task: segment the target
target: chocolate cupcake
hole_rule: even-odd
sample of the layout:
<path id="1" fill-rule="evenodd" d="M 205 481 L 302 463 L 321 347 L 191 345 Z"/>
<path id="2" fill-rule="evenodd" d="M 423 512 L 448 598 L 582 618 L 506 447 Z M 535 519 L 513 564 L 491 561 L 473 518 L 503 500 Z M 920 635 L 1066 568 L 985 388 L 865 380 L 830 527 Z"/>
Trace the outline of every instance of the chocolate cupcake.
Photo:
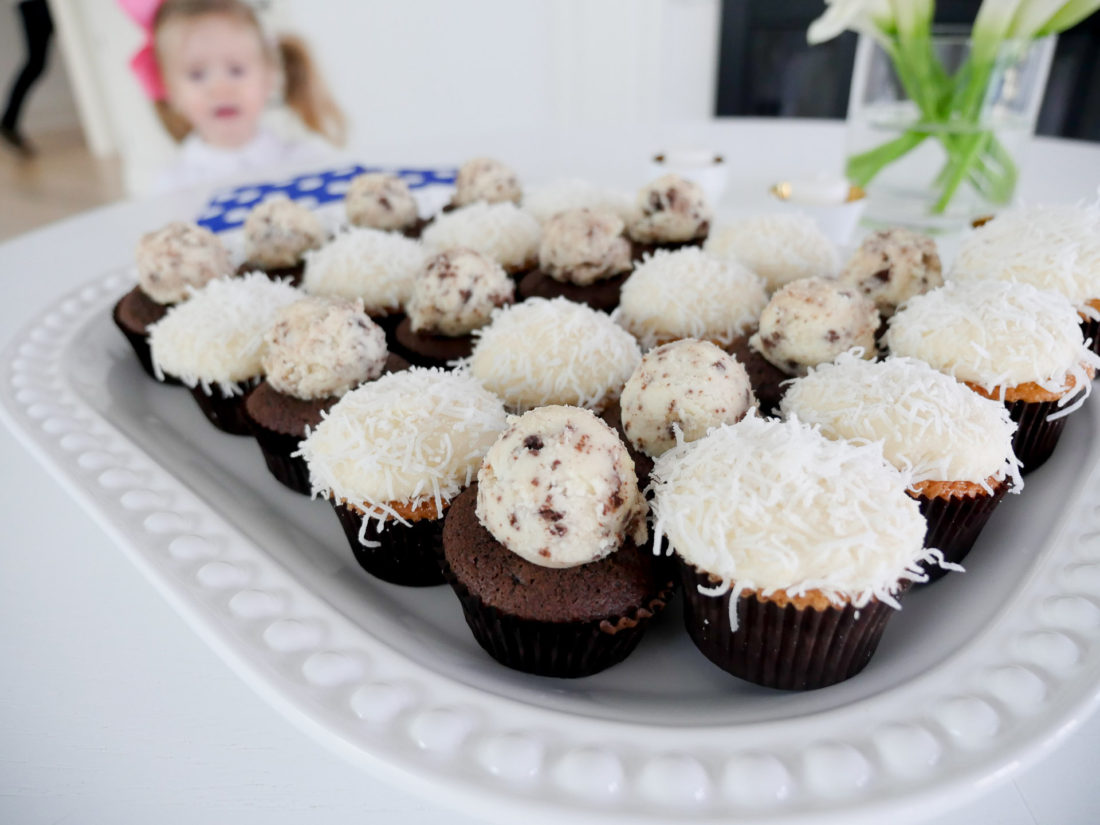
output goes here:
<path id="1" fill-rule="evenodd" d="M 494 311 L 491 324 L 475 331 L 476 344 L 467 365 L 469 372 L 502 399 L 511 412 L 521 412 L 552 404 L 568 404 L 601 411 L 618 398 L 623 386 L 642 357 L 636 341 L 605 314 L 562 298 L 550 300 L 533 298 L 522 303 Z"/>
<path id="2" fill-rule="evenodd" d="M 1100 363 L 1100 358 L 1085 345 L 1076 310 L 1064 296 L 1023 283 L 1007 281 L 950 281 L 943 287 L 911 299 L 891 318 L 885 340 L 892 354 L 917 358 L 961 381 L 979 393 L 1004 403 L 1018 426 L 1012 445 L 1025 473 L 1040 467 L 1052 454 L 1065 423 L 1065 417 L 1078 409 L 1091 388 L 1091 378 Z"/>
<path id="3" fill-rule="evenodd" d="M 618 305 L 620 289 L 633 267 L 631 242 L 623 235 L 625 223 L 613 213 L 581 209 L 559 213 L 544 224 L 539 251 L 539 268 L 526 275 L 518 286 L 521 297 L 564 297 L 602 311 L 611 311 Z"/>
<path id="4" fill-rule="evenodd" d="M 239 268 L 239 272 L 262 271 L 271 279 L 288 279 L 294 286 L 301 282 L 306 253 L 320 248 L 325 242 L 328 234 L 320 220 L 312 211 L 282 195 L 274 195 L 252 209 L 244 223 L 245 261 Z"/>
<path id="5" fill-rule="evenodd" d="M 660 249 L 671 250 L 700 245 L 707 238 L 713 219 L 713 211 L 700 185 L 674 174 L 666 174 L 651 182 L 639 190 L 633 215 L 628 223 L 627 232 L 636 245 L 634 255 L 639 259 Z"/>
<path id="6" fill-rule="evenodd" d="M 890 317 L 900 305 L 915 295 L 922 294 L 943 284 L 942 267 L 934 239 L 929 236 L 903 228 L 890 228 L 873 232 L 864 238 L 857 250 L 844 266 L 837 279 L 839 283 L 856 289 L 873 301 L 883 319 Z"/>
<path id="7" fill-rule="evenodd" d="M 518 176 L 515 171 L 503 163 L 494 159 L 485 157 L 477 157 L 467 161 L 459 168 L 455 180 L 455 190 L 448 208 L 456 209 L 476 203 L 496 204 L 501 203 L 519 204 L 523 193 Z"/>
<path id="8" fill-rule="evenodd" d="M 893 465 L 912 473 L 910 493 L 918 502 L 928 522 L 925 545 L 940 549 L 948 563 L 958 564 L 968 554 L 992 512 L 1007 492 L 1020 493 L 1023 484 L 1011 443 L 1016 426 L 1003 405 L 969 390 L 965 385 L 915 359 L 894 357 L 874 363 L 844 352 L 831 364 L 823 364 L 789 385 L 781 405 L 783 414 L 820 427 L 824 436 L 860 441 L 882 441 L 885 458 Z M 931 580 L 940 577 L 950 568 L 934 565 L 927 570 Z"/>
<path id="9" fill-rule="evenodd" d="M 148 330 L 154 370 L 157 376 L 171 376 L 190 388 L 201 409 L 216 427 L 230 434 L 245 435 L 250 433 L 243 409 L 245 396 L 262 378 L 263 335 L 280 309 L 301 297 L 301 293 L 288 284 L 270 280 L 260 272 L 239 277 L 215 279 L 193 293 L 190 299 L 171 308 L 166 315 Z"/>
<path id="10" fill-rule="evenodd" d="M 113 316 L 115 323 L 128 340 L 146 373 L 155 378 L 148 340 L 148 327 L 163 318 L 169 307 L 186 299 L 191 291 L 217 278 L 230 275 L 233 270 L 228 251 L 213 233 L 194 224 L 173 222 L 158 230 L 144 235 L 139 242 L 135 258 L 138 284 L 114 305 Z M 164 379 L 169 383 L 179 383 L 172 379 Z"/>
<path id="11" fill-rule="evenodd" d="M 313 495 L 327 499 L 333 506 L 358 564 L 371 575 L 392 583 L 413 586 L 435 585 L 443 581 L 438 560 L 445 511 L 472 479 L 486 451 L 505 426 L 505 413 L 500 401 L 469 376 L 435 369 L 416 368 L 384 375 L 345 394 L 299 446 L 309 470 Z"/>
<path id="12" fill-rule="evenodd" d="M 354 178 L 344 196 L 345 211 L 349 224 L 359 227 L 398 232 L 410 238 L 418 238 L 427 222 L 419 216 L 419 207 L 406 182 L 397 175 L 386 173 L 365 173 Z"/>
<path id="13" fill-rule="evenodd" d="M 317 427 L 324 413 L 344 394 L 360 384 L 377 378 L 386 370 L 394 371 L 408 366 L 402 359 L 389 356 L 383 330 L 367 317 L 360 302 L 333 298 L 305 297 L 281 309 L 264 335 L 263 372 L 266 377 L 249 395 L 245 403 L 245 412 L 250 428 L 260 447 L 269 470 L 284 486 L 304 494 L 311 492 L 308 468 L 297 450 L 308 429 Z"/>
<path id="14" fill-rule="evenodd" d="M 925 522 L 916 503 L 906 492 L 910 479 L 884 461 L 880 445 L 831 440 L 801 422 L 761 419 L 751 413 L 735 425 L 722 425 L 700 440 L 679 445 L 656 459 L 653 503 L 656 547 L 666 540 L 681 566 L 687 631 L 699 650 L 716 665 L 737 677 L 769 687 L 791 690 L 817 689 L 852 677 L 868 664 L 901 592 L 910 581 L 924 581 L 923 564 L 937 560 L 939 551 L 924 548 Z"/>
<path id="15" fill-rule="evenodd" d="M 799 213 L 787 214 L 768 214 L 745 218 L 721 226 L 709 237 L 704 247 L 705 251 L 718 258 L 737 260 L 763 278 L 768 292 L 774 292 L 790 281 L 811 277 L 834 278 L 839 270 L 839 257 L 835 246 L 810 217 Z"/>
<path id="16" fill-rule="evenodd" d="M 472 249 L 499 263 L 512 276 L 518 280 L 537 266 L 541 227 L 536 219 L 510 202 L 496 203 L 476 202 L 435 218 L 422 234 L 422 240 L 429 253 L 438 253 L 450 248 L 463 247 Z"/>
<path id="17" fill-rule="evenodd" d="M 453 248 L 431 257 L 422 272 L 416 276 L 406 308 L 407 317 L 395 328 L 396 349 L 412 363 L 421 366 L 446 366 L 450 363 L 469 356 L 473 348 L 473 331 L 488 323 L 493 310 L 514 303 L 515 284 L 500 265 L 478 252 L 464 248 Z"/>
<path id="18" fill-rule="evenodd" d="M 656 561 L 646 548 L 646 508 L 627 452 L 615 433 L 591 412 L 572 407 L 548 406 L 513 419 L 485 457 L 475 491 L 466 492 L 447 515 L 443 544 L 446 574 L 461 602 L 466 619 L 478 643 L 495 659 L 512 668 L 545 676 L 576 677 L 594 674 L 624 659 L 637 644 L 650 618 L 665 605 L 672 583 L 660 579 Z"/>

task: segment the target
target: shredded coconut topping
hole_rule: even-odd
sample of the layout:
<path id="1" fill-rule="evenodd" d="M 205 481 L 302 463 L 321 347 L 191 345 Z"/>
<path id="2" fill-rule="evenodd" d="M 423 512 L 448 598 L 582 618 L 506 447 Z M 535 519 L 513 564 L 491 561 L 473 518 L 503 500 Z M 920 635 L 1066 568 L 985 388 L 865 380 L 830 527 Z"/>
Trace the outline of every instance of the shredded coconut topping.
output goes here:
<path id="1" fill-rule="evenodd" d="M 388 373 L 347 393 L 330 409 L 316 429 L 301 443 L 299 453 L 308 462 L 313 496 L 330 497 L 364 512 L 366 521 L 375 520 L 379 529 L 388 520 L 406 521 L 393 510 L 393 503 L 407 503 L 414 508 L 429 502 L 435 505 L 437 517 L 442 517 L 445 505 L 471 483 L 487 450 L 507 424 L 502 402 L 469 376 L 437 369 L 414 368 L 396 373 Z"/>
<path id="2" fill-rule="evenodd" d="M 189 288 L 198 288 L 216 278 L 231 275 L 233 268 L 228 251 L 211 231 L 196 225 L 177 221 L 169 224 L 156 231 L 143 235 L 138 245 L 136 259 L 139 286 L 148 297 L 160 304 L 171 304 L 181 301 L 187 296 Z"/>
<path id="3" fill-rule="evenodd" d="M 724 345 L 743 335 L 755 322 L 767 301 L 767 296 L 761 279 L 736 261 L 716 259 L 694 247 L 673 251 L 659 250 L 639 264 L 621 288 L 620 303 L 615 319 L 640 340 L 643 347 L 649 348 L 659 343 L 682 338 L 708 339 Z"/>
<path id="4" fill-rule="evenodd" d="M 873 232 L 865 238 L 839 275 L 838 280 L 845 285 L 854 287 L 873 300 L 882 315 L 888 316 L 910 297 L 941 285 L 943 281 L 941 263 L 934 240 L 929 236 L 901 228 L 891 228 Z"/>
<path id="5" fill-rule="evenodd" d="M 406 182 L 396 175 L 385 173 L 368 173 L 357 176 L 351 183 L 345 196 L 345 210 L 350 223 L 357 226 L 385 230 L 399 230 L 414 224 L 418 218 L 418 206 Z"/>
<path id="6" fill-rule="evenodd" d="M 597 186 L 587 181 L 579 179 L 561 179 L 541 186 L 529 187 L 524 194 L 522 207 L 543 224 L 556 214 L 568 210 L 585 208 L 595 210 L 612 212 L 625 221 L 631 217 L 633 209 L 633 199 L 628 193 Z"/>
<path id="7" fill-rule="evenodd" d="M 481 157 L 468 160 L 458 171 L 455 182 L 456 188 L 453 199 L 454 206 L 463 206 L 477 202 L 494 203 L 510 202 L 517 203 L 521 200 L 522 192 L 518 177 L 511 168 L 494 159 Z"/>
<path id="8" fill-rule="evenodd" d="M 630 270 L 632 266 L 632 245 L 623 234 L 625 226 L 622 220 L 612 213 L 580 209 L 559 213 L 544 224 L 542 239 L 539 249 L 539 265 L 544 272 L 559 281 L 585 286 Z"/>
<path id="9" fill-rule="evenodd" d="M 250 264 L 263 268 L 276 268 L 293 266 L 301 260 L 308 251 L 321 247 L 326 238 L 326 231 L 318 217 L 307 208 L 280 194 L 267 199 L 252 209 L 245 222 L 243 230 L 246 249 L 246 258 Z"/>
<path id="10" fill-rule="evenodd" d="M 548 299 L 532 298 L 514 306 L 494 311 L 491 324 L 474 332 L 477 342 L 467 365 L 470 372 L 504 400 L 510 410 L 523 411 L 550 404 L 564 404 L 599 409 L 618 396 L 623 385 L 642 357 L 636 341 L 605 314 L 563 298 Z"/>
<path id="11" fill-rule="evenodd" d="M 508 549 L 534 564 L 554 568 L 572 567 L 598 560 L 617 550 L 629 536 L 640 546 L 646 539 L 646 503 L 639 489 L 631 458 L 615 431 L 590 411 L 574 407 L 546 406 L 509 419 L 509 427 L 491 447 L 478 474 L 477 516 L 480 522 Z"/>
<path id="12" fill-rule="evenodd" d="M 835 363 L 818 366 L 789 385 L 779 408 L 784 414 L 818 426 L 830 438 L 882 442 L 885 458 L 897 467 L 912 472 L 912 481 L 965 481 L 980 484 L 991 494 L 987 479 L 1011 477 L 1013 492 L 1018 493 L 1023 484 L 1011 443 L 1016 427 L 1003 403 L 983 397 L 947 375 L 914 358 L 891 357 L 873 364 L 850 352 L 839 355 Z"/>
<path id="13" fill-rule="evenodd" d="M 361 299 L 368 314 L 375 316 L 397 313 L 410 297 L 415 277 L 425 264 L 426 254 L 419 243 L 394 233 L 374 229 L 350 228 L 319 250 L 307 256 L 302 289 L 311 294 Z"/>
<path id="14" fill-rule="evenodd" d="M 242 392 L 239 384 L 261 376 L 265 333 L 280 309 L 300 298 L 302 293 L 285 283 L 273 281 L 261 273 L 250 273 L 242 277 L 216 279 L 192 293 L 189 299 L 172 307 L 165 317 L 149 328 L 150 344 L 154 366 L 158 377 L 173 376 L 190 387 L 201 386 L 207 392 L 215 385 L 227 397 Z"/>
<path id="15" fill-rule="evenodd" d="M 464 248 L 454 248 L 445 251 L 428 260 L 426 268 L 417 276 L 406 309 L 413 331 L 455 336 L 465 335 L 489 322 L 493 309 L 513 303 L 515 283 L 498 263 L 473 250 Z"/>
<path id="16" fill-rule="evenodd" d="M 510 203 L 489 204 L 478 202 L 439 216 L 423 231 L 422 238 L 424 244 L 431 252 L 439 252 L 452 247 L 469 247 L 495 260 L 512 273 L 532 268 L 536 262 L 541 232 L 537 219 Z"/>
<path id="17" fill-rule="evenodd" d="M 790 281 L 810 277 L 834 278 L 839 268 L 839 256 L 833 244 L 810 217 L 800 213 L 787 214 L 769 214 L 743 219 L 721 227 L 711 234 L 703 248 L 715 257 L 736 259 L 765 279 L 768 291 L 774 291 Z"/>
<path id="18" fill-rule="evenodd" d="M 671 173 L 658 178 L 638 191 L 634 215 L 629 222 L 628 234 L 639 243 L 674 243 L 700 240 L 707 236 L 713 217 L 713 212 L 702 189 L 698 184 Z"/>

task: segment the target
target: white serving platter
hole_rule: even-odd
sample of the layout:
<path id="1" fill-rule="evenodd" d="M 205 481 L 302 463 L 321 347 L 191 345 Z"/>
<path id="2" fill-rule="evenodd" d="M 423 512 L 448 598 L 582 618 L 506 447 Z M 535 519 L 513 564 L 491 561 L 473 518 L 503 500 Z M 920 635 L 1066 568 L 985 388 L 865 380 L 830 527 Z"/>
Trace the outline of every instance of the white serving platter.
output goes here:
<path id="1" fill-rule="evenodd" d="M 499 666 L 477 647 L 448 588 L 407 589 L 375 581 L 357 568 L 328 505 L 291 493 L 269 477 L 256 445 L 210 427 L 184 388 L 160 386 L 147 378 L 110 318 L 110 307 L 133 283 L 128 272 L 117 270 L 73 292 L 16 336 L 1 355 L 0 414 L 22 441 L 84 506 L 205 641 L 262 696 L 313 737 L 369 770 L 483 817 L 501 821 L 624 823 L 668 821 L 796 823 L 911 821 L 961 803 L 1043 756 L 1094 709 L 1100 694 L 1100 514 L 1095 493 L 1100 476 L 1100 401 L 1071 416 L 1057 454 L 997 511 L 967 563 L 970 571 L 909 594 L 867 670 L 847 683 L 806 694 L 778 693 L 739 682 L 704 661 L 681 630 L 676 602 L 628 661 L 598 676 L 572 681 L 526 676 Z"/>

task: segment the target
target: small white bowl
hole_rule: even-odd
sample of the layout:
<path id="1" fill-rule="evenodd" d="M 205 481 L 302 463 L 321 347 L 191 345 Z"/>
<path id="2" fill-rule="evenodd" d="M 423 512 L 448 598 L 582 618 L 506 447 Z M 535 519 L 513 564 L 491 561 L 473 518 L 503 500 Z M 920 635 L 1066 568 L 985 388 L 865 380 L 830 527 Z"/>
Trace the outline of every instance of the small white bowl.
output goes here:
<path id="1" fill-rule="evenodd" d="M 726 190 L 728 178 L 728 167 L 724 158 L 720 153 L 704 149 L 675 149 L 659 153 L 653 156 L 649 165 L 650 180 L 671 173 L 676 174 L 699 185 L 712 206 L 718 204 Z"/>
<path id="2" fill-rule="evenodd" d="M 866 194 L 862 188 L 842 180 L 781 181 L 770 188 L 770 195 L 785 208 L 798 211 L 811 217 L 835 245 L 844 246 L 848 244 L 866 207 Z"/>

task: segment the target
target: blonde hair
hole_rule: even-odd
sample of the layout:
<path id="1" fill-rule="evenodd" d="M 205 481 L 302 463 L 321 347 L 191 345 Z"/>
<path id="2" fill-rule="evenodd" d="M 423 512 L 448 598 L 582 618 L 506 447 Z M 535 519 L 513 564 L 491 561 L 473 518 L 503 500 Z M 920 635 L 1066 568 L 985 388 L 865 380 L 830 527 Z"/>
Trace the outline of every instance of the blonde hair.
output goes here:
<path id="1" fill-rule="evenodd" d="M 294 35 L 280 34 L 272 45 L 264 36 L 261 24 L 253 8 L 243 0 L 165 0 L 158 8 L 153 21 L 153 30 L 158 65 L 162 65 L 159 34 L 170 21 L 193 20 L 206 16 L 216 15 L 228 17 L 252 27 L 261 41 L 267 58 L 282 70 L 284 102 L 296 113 L 307 128 L 325 137 L 334 144 L 342 145 L 346 136 L 346 118 L 327 88 L 304 40 Z M 166 100 L 156 100 L 154 109 L 162 125 L 177 142 L 192 131 L 192 125 Z"/>

